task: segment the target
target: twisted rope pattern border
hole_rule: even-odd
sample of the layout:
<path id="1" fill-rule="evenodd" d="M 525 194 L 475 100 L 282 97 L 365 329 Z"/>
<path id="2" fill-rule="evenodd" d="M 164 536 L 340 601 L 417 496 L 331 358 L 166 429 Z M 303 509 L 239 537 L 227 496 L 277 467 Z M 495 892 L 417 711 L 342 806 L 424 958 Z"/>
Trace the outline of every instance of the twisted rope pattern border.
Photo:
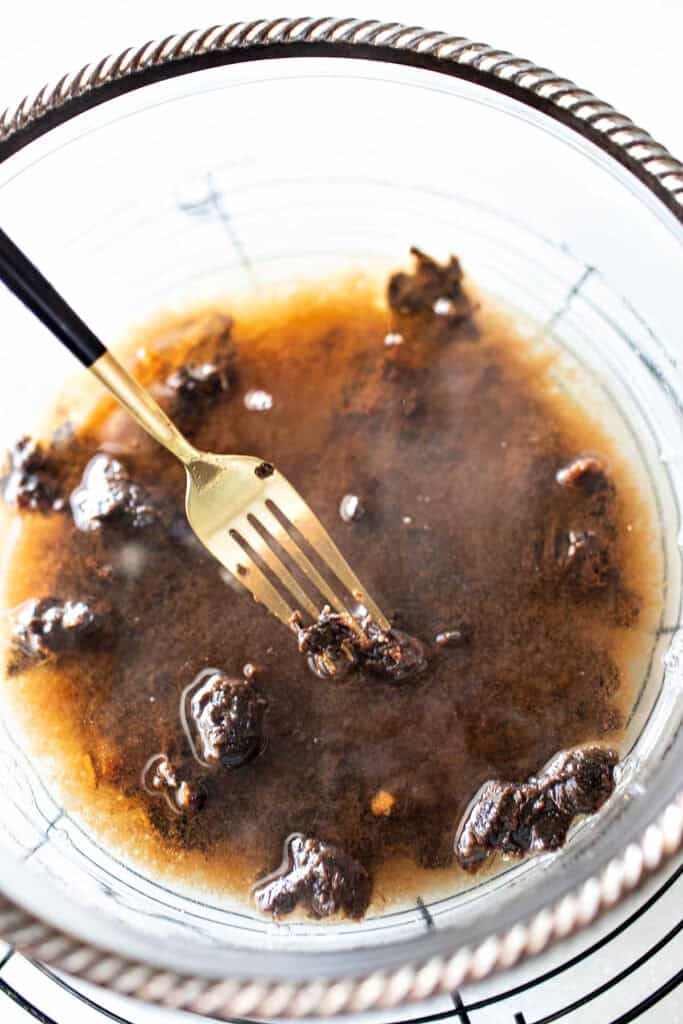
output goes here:
<path id="1" fill-rule="evenodd" d="M 235 23 L 166 37 L 84 66 L 77 72 L 65 75 L 52 87 L 45 86 L 34 96 L 24 98 L 15 109 L 7 108 L 0 118 L 0 146 L 40 122 L 47 115 L 116 82 L 129 79 L 151 69 L 162 68 L 208 55 L 233 55 L 244 49 L 273 47 L 277 44 L 342 45 L 430 57 L 446 66 L 477 70 L 490 82 L 498 80 L 546 103 L 576 128 L 598 136 L 622 162 L 672 198 L 683 212 L 683 165 L 645 131 L 608 104 L 547 69 L 486 44 L 445 33 L 372 20 L 321 18 L 284 18 Z"/>
<path id="2" fill-rule="evenodd" d="M 510 967 L 544 950 L 552 942 L 585 928 L 604 910 L 616 904 L 677 852 L 683 840 L 683 793 L 645 833 L 602 871 L 550 908 L 545 909 L 500 936 L 492 936 L 474 948 L 464 947 L 445 957 L 435 957 L 423 963 L 405 965 L 391 972 L 375 972 L 364 977 L 318 980 L 311 982 L 274 982 L 235 978 L 218 981 L 165 971 L 115 956 L 83 943 L 41 922 L 0 896 L 0 935 L 23 953 L 67 973 L 126 995 L 169 1008 L 180 1009 L 226 1020 L 247 1015 L 301 1017 L 391 1009 L 403 1003 L 423 1000 L 440 993 L 453 993 L 465 983 L 479 981 L 495 971 Z"/>
<path id="3" fill-rule="evenodd" d="M 164 971 L 105 953 L 39 921 L 0 895 L 0 935 L 28 955 L 84 980 L 169 1008 L 181 1009 L 224 1019 L 244 1015 L 306 1017 L 387 1009 L 454 990 L 544 950 L 551 942 L 581 929 L 636 888 L 680 848 L 683 842 L 683 792 L 654 824 L 601 872 L 552 907 L 473 948 L 464 947 L 447 956 L 361 977 L 284 983 L 235 978 L 219 981 Z M 527 101 L 543 101 L 544 109 L 599 144 L 644 182 L 683 220 L 683 164 L 628 118 L 568 80 L 525 59 L 469 39 L 398 24 L 348 18 L 281 18 L 220 26 L 174 35 L 87 65 L 4 112 L 0 118 L 0 160 L 4 143 L 16 142 L 53 112 L 64 110 L 79 99 L 91 96 L 94 106 L 97 91 L 157 68 L 166 68 L 207 55 L 224 55 L 226 59 L 244 50 L 306 43 L 320 52 L 321 44 L 356 47 L 359 58 L 375 47 L 398 59 L 401 54 L 432 58 L 431 68 L 457 67 L 463 78 L 473 68 L 487 84 L 506 83 L 505 91 Z"/>

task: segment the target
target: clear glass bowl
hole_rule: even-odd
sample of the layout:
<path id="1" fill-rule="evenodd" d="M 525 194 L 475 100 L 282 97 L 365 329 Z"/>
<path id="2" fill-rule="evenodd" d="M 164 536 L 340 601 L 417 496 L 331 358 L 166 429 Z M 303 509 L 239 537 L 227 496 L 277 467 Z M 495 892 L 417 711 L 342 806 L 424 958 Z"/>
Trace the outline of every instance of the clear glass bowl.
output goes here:
<path id="1" fill-rule="evenodd" d="M 352 924 L 272 923 L 240 907 L 168 886 L 101 846 L 38 766 L 7 708 L 0 729 L 0 886 L 17 907 L 0 907 L 0 930 L 46 960 L 121 990 L 211 1013 L 330 1013 L 422 998 L 511 963 L 591 920 L 680 844 L 683 818 L 676 796 L 683 783 L 683 680 L 680 664 L 680 504 L 683 499 L 683 379 L 678 365 L 683 349 L 680 309 L 683 168 L 623 118 L 563 80 L 497 51 L 442 36 L 361 22 L 300 19 L 193 34 L 98 65 L 0 123 L 0 221 L 108 344 L 152 313 L 247 289 L 261 291 L 348 266 L 403 263 L 411 243 L 438 254 L 456 251 L 479 286 L 542 326 L 590 372 L 597 398 L 658 508 L 666 578 L 665 604 L 628 738 L 629 751 L 617 794 L 600 814 L 576 828 L 565 850 L 518 864 L 499 876 L 420 907 L 416 901 Z M 73 370 L 73 364 L 8 293 L 0 293 L 0 440 L 7 443 L 26 430 Z"/>

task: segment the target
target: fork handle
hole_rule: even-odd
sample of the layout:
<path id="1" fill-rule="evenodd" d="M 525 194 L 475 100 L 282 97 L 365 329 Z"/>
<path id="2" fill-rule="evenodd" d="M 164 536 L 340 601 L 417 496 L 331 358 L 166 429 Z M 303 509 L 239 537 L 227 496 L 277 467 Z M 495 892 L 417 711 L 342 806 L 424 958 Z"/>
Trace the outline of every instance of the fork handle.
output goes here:
<path id="1" fill-rule="evenodd" d="M 198 457 L 197 451 L 179 431 L 148 392 L 126 370 L 4 231 L 0 227 L 0 279 L 78 360 L 95 375 L 136 420 L 142 428 L 187 465 Z"/>
<path id="2" fill-rule="evenodd" d="M 75 312 L 0 227 L 0 275 L 4 283 L 24 304 L 62 343 L 87 369 L 106 352 L 106 348 Z"/>

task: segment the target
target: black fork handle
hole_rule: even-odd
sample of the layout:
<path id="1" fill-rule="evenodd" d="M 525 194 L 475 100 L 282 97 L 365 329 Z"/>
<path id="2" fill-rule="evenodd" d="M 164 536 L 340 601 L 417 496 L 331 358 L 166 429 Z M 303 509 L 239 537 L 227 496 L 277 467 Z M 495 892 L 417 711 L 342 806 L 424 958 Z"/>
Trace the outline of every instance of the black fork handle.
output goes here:
<path id="1" fill-rule="evenodd" d="M 9 237 L 0 228 L 0 279 L 85 367 L 100 381 L 149 434 L 173 453 L 188 467 L 199 458 L 199 453 L 178 430 L 150 394 L 130 374 L 106 348 L 74 311 Z"/>
<path id="2" fill-rule="evenodd" d="M 0 227 L 0 279 L 24 304 L 62 343 L 85 367 L 89 367 L 108 350 L 34 265 Z"/>

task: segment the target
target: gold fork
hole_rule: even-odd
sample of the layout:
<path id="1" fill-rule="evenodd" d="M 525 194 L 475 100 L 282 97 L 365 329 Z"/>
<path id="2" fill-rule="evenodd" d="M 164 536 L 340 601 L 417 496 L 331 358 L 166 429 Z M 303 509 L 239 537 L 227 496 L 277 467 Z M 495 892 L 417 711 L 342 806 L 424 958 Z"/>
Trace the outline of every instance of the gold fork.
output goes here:
<path id="1" fill-rule="evenodd" d="M 187 469 L 186 514 L 194 532 L 211 554 L 281 621 L 289 625 L 294 612 L 306 613 L 315 621 L 326 604 L 335 611 L 361 619 L 368 615 L 384 629 L 390 628 L 386 618 L 351 569 L 323 526 L 297 491 L 270 463 L 252 456 L 210 454 L 193 448 L 151 396 L 105 347 L 7 235 L 0 228 L 0 278 L 45 325 L 93 373 L 145 431 L 177 457 Z"/>

